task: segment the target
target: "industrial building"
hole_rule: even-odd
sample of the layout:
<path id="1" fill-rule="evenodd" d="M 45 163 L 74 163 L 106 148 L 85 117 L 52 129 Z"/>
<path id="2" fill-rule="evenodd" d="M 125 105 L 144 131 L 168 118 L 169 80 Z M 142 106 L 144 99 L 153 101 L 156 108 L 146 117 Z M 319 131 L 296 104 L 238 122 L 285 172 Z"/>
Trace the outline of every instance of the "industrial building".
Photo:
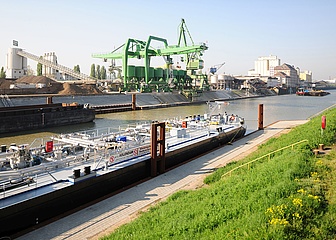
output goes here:
<path id="1" fill-rule="evenodd" d="M 300 80 L 305 82 L 310 83 L 312 82 L 312 72 L 310 71 L 303 71 L 305 72 L 300 72 L 300 77 L 299 75 Z"/>
<path id="2" fill-rule="evenodd" d="M 274 76 L 278 78 L 279 78 L 281 84 L 283 84 L 287 86 L 288 87 L 295 88 L 299 86 L 299 79 L 297 70 L 292 66 L 288 64 L 281 64 L 283 65 L 274 67 Z"/>
<path id="3" fill-rule="evenodd" d="M 251 70 L 248 71 L 248 76 L 268 76 L 273 77 L 275 72 L 274 73 L 274 68 L 278 66 L 280 66 L 280 59 L 276 56 L 271 55 L 269 56 L 258 57 L 258 58 L 255 62 L 255 68 Z"/>
<path id="4" fill-rule="evenodd" d="M 22 51 L 22 49 L 18 48 L 9 48 L 6 57 L 6 76 L 7 78 L 16 79 L 27 75 L 27 58 L 19 55 L 18 54 L 19 51 Z"/>
<path id="5" fill-rule="evenodd" d="M 6 58 L 6 78 L 13 79 L 17 79 L 24 76 L 27 76 L 27 60 L 28 58 L 42 64 L 42 75 L 43 75 L 57 81 L 74 80 L 78 81 L 81 80 L 86 83 L 96 83 L 96 79 L 82 73 L 75 72 L 74 70 L 64 66 L 58 63 L 57 58 L 55 52 L 46 53 L 42 56 L 38 56 L 27 52 L 20 48 L 16 47 L 10 47 L 8 51 Z"/>

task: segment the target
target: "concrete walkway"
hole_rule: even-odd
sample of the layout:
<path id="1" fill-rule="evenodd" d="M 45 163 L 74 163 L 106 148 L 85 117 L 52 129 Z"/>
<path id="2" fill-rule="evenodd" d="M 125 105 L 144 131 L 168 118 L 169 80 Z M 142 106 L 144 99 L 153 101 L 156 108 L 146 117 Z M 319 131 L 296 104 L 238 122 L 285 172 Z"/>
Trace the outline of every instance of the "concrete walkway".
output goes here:
<path id="1" fill-rule="evenodd" d="M 139 211 L 167 197 L 173 193 L 188 186 L 200 181 L 204 176 L 218 167 L 243 156 L 247 155 L 259 145 L 285 130 L 307 122 L 309 120 L 301 120 L 297 121 L 279 121 L 267 127 L 263 130 L 254 132 L 230 145 L 225 146 L 168 172 L 116 195 L 59 220 L 20 237 L 19 239 L 33 239 L 37 240 L 52 239 L 97 239 L 111 231 L 122 224 L 134 218 Z"/>

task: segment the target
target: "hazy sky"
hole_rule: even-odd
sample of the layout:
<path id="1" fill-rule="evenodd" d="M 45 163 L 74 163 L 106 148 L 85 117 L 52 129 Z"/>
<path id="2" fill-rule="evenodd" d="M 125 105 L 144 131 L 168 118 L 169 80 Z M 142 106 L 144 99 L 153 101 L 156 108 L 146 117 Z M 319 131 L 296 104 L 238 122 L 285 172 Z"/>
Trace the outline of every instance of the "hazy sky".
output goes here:
<path id="1" fill-rule="evenodd" d="M 236 75 L 247 75 L 248 70 L 254 68 L 254 61 L 260 56 L 276 55 L 281 59 L 281 63 L 287 63 L 304 70 L 312 70 L 314 80 L 336 78 L 336 0 L 330 0 L 221 0 L 216 1 L 210 0 L 171 0 L 167 1 L 155 0 L 129 0 L 125 1 L 107 0 L 103 1 L 73 0 L 36 1 L 32 0 L 0 0 L 0 24 L 1 28 L 0 45 L 0 67 L 5 65 L 5 59 L 8 48 L 12 46 L 12 40 L 19 40 L 19 46 L 27 51 L 36 55 L 42 55 L 46 52 L 55 52 L 59 63 L 71 68 L 75 65 L 80 64 L 81 72 L 89 74 L 92 63 L 108 66 L 99 59 L 93 59 L 90 54 L 94 53 L 109 52 L 123 44 L 129 38 L 133 38 L 146 41 L 149 35 L 165 38 L 171 46 L 177 44 L 178 36 L 178 27 L 183 17 L 195 43 L 207 42 L 209 49 L 204 53 L 205 71 L 215 64 L 226 63 L 218 72 Z M 29 65 L 36 71 L 36 62 L 28 61 Z M 153 63 L 159 64 L 162 59 L 154 59 Z"/>

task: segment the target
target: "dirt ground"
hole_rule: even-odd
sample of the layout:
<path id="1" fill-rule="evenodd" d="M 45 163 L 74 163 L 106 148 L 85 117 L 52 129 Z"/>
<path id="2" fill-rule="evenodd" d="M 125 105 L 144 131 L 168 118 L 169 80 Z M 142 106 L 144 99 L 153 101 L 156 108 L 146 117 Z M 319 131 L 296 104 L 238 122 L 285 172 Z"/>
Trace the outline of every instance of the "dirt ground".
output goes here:
<path id="1" fill-rule="evenodd" d="M 103 94 L 95 85 L 91 84 L 77 84 L 66 82 L 65 83 L 57 82 L 51 79 L 44 76 L 27 76 L 14 80 L 0 79 L 0 90 L 2 94 L 40 94 L 47 93 L 63 95 L 76 95 Z M 30 89 L 10 89 L 10 85 L 15 83 L 19 83 L 34 84 L 41 83 L 46 85 L 42 88 Z"/>

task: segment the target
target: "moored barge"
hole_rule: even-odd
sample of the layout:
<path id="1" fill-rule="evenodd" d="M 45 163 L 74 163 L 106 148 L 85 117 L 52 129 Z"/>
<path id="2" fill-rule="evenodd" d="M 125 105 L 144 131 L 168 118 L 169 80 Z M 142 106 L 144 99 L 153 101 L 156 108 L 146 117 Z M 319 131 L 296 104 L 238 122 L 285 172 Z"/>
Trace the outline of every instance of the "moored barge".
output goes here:
<path id="1" fill-rule="evenodd" d="M 29 105 L 10 107 L 0 107 L 0 133 L 5 133 L 22 131 L 29 130 L 39 129 L 43 128 L 67 125 L 91 122 L 95 119 L 95 111 L 87 105 L 80 104 L 76 103 L 51 103 L 47 104 L 33 105 Z"/>
<path id="2" fill-rule="evenodd" d="M 1 227 L 0 236 L 13 236 L 17 233 L 31 227 L 37 227 L 42 223 L 52 218 L 102 197 L 106 196 L 169 170 L 221 145 L 226 144 L 244 136 L 246 130 L 243 119 L 235 115 L 219 114 L 214 115 L 196 116 L 178 120 L 174 119 L 165 121 L 160 123 L 144 123 L 122 129 L 118 132 L 107 130 L 99 130 L 55 136 L 52 140 L 47 142 L 44 149 L 22 146 L 13 146 L 14 152 L 2 153 L 7 156 L 1 159 L 0 184 L 4 187 L 0 193 L 0 223 Z M 157 162 L 153 163 L 153 156 L 157 156 L 157 152 L 162 153 L 163 150 L 164 158 L 159 158 Z M 43 157 L 42 164 L 33 164 L 37 156 Z M 158 125 L 160 126 L 160 131 L 153 134 L 153 127 Z M 153 143 L 154 137 L 158 137 L 157 142 Z"/>

